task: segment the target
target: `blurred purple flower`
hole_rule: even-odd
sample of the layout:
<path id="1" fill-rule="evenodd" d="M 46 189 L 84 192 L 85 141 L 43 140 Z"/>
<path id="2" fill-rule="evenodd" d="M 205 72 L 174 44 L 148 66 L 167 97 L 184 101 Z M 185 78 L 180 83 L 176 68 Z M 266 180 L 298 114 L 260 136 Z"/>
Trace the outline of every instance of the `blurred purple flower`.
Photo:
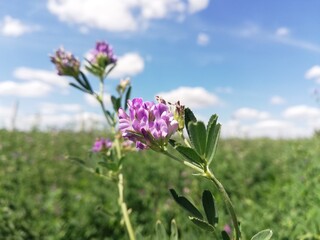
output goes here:
<path id="1" fill-rule="evenodd" d="M 108 149 L 112 147 L 112 141 L 110 139 L 98 138 L 95 142 L 92 148 L 92 151 L 95 152 L 101 152 Z"/>
<path id="2" fill-rule="evenodd" d="M 118 112 L 119 120 L 119 128 L 122 133 L 123 137 L 132 141 L 136 144 L 136 148 L 140 149 L 144 149 L 149 147 L 154 150 L 159 151 L 166 145 L 170 137 L 177 131 L 178 127 L 178 122 L 174 118 L 167 105 L 160 103 L 156 104 L 152 102 L 144 102 L 142 98 L 136 98 L 132 100 L 128 100 L 129 116 L 121 107 Z"/>
<path id="3" fill-rule="evenodd" d="M 78 77 L 80 70 L 80 64 L 79 60 L 75 58 L 73 54 L 71 52 L 67 52 L 61 47 L 56 51 L 54 56 L 50 56 L 51 61 L 56 67 L 58 74 L 58 75 L 67 76 Z"/>
<path id="4" fill-rule="evenodd" d="M 111 46 L 107 43 L 103 41 L 99 42 L 97 42 L 96 45 L 95 49 L 93 49 L 91 50 L 89 55 L 88 60 L 91 64 L 96 65 L 104 69 L 108 64 L 112 64 L 116 63 L 117 59 L 115 55 L 113 54 L 113 50 Z"/>
<path id="5" fill-rule="evenodd" d="M 224 230 L 229 236 L 232 232 L 232 230 L 229 224 L 227 224 L 224 226 Z"/>

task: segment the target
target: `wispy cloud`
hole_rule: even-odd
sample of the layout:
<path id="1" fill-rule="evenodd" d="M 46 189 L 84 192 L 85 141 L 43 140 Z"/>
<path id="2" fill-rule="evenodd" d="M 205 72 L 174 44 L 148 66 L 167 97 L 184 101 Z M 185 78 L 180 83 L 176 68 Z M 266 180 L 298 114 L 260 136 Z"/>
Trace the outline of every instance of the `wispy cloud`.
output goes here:
<path id="1" fill-rule="evenodd" d="M 40 26 L 36 25 L 32 25 L 23 23 L 21 20 L 14 18 L 8 15 L 4 17 L 2 21 L 0 21 L 0 34 L 9 37 L 17 37 L 22 35 L 28 33 L 40 30 L 41 29 Z"/>
<path id="2" fill-rule="evenodd" d="M 315 43 L 310 42 L 306 40 L 300 39 L 296 37 L 291 34 L 291 30 L 287 27 L 280 27 L 273 31 L 267 30 L 262 28 L 258 24 L 252 23 L 247 23 L 243 25 L 245 26 L 225 31 L 235 36 L 240 37 L 246 38 L 257 39 L 261 41 L 271 41 L 277 43 L 302 49 L 318 53 L 320 53 L 320 45 Z"/>
<path id="3" fill-rule="evenodd" d="M 210 40 L 210 38 L 208 34 L 203 33 L 199 33 L 197 37 L 197 44 L 201 46 L 205 46 L 209 44 Z"/>
<path id="4" fill-rule="evenodd" d="M 281 105 L 285 103 L 286 102 L 284 98 L 280 96 L 272 96 L 270 99 L 270 103 L 274 105 Z"/>
<path id="5" fill-rule="evenodd" d="M 276 36 L 285 37 L 283 36 L 288 36 L 290 34 L 290 30 L 286 27 L 281 27 L 277 29 L 276 29 L 275 34 Z"/>

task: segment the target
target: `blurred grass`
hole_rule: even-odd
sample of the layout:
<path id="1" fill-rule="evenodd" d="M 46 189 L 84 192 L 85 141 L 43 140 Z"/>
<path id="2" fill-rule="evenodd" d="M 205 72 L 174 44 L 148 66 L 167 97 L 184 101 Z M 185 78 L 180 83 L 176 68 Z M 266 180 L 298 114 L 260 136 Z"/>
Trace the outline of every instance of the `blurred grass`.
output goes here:
<path id="1" fill-rule="evenodd" d="M 116 208 L 117 196 L 116 186 L 86 171 L 78 165 L 67 159 L 66 156 L 75 156 L 86 159 L 94 139 L 98 136 L 94 133 L 76 133 L 67 131 L 46 133 L 36 131 L 27 133 L 0 130 L 0 239 L 127 239 L 125 229 L 119 226 L 119 216 L 115 213 L 107 213 Z M 316 136 L 310 139 L 296 140 L 281 140 L 259 139 L 250 140 L 230 139 L 221 141 L 212 168 L 216 175 L 223 183 L 230 195 L 240 219 L 245 239 L 249 239 L 255 232 L 270 227 L 274 232 L 274 239 L 320 239 L 320 138 Z M 152 152 L 146 151 L 129 154 L 124 167 L 125 183 L 125 196 L 128 206 L 133 209 L 131 216 L 134 227 L 145 239 L 154 232 L 156 220 L 161 220 L 168 230 L 172 218 L 176 219 L 181 239 L 212 239 L 206 232 L 199 231 L 188 219 L 186 213 L 175 204 L 171 198 L 168 189 L 175 188 L 179 194 L 183 194 L 200 206 L 201 193 L 205 189 L 210 189 L 217 198 L 220 215 L 220 228 L 229 221 L 224 213 L 225 209 L 216 191 L 208 181 L 191 175 L 192 171 L 167 158 Z"/>

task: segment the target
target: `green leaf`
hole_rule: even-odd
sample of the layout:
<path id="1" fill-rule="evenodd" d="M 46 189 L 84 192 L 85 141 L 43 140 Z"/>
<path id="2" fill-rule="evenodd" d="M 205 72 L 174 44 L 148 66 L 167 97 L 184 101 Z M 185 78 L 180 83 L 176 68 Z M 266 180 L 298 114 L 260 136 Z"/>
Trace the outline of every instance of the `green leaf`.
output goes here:
<path id="1" fill-rule="evenodd" d="M 176 146 L 175 148 L 177 151 L 191 162 L 196 163 L 201 165 L 202 164 L 206 162 L 200 157 L 196 151 L 191 148 L 184 146 L 178 145 L 180 146 Z"/>
<path id="2" fill-rule="evenodd" d="M 199 219 L 203 219 L 203 217 L 199 210 L 187 199 L 183 196 L 178 196 L 175 190 L 174 189 L 170 189 L 170 192 L 175 201 L 182 207 L 187 211 L 194 216 Z"/>
<path id="3" fill-rule="evenodd" d="M 216 210 L 215 205 L 215 200 L 213 196 L 209 190 L 205 190 L 202 195 L 202 202 L 203 206 L 208 222 L 209 223 L 214 226 L 217 222 L 218 224 L 218 219 Z"/>
<path id="4" fill-rule="evenodd" d="M 213 226 L 201 219 L 200 219 L 193 217 L 189 217 L 189 218 L 194 224 L 203 229 L 207 231 L 214 232 L 215 232 L 215 230 L 214 226 Z"/>
<path id="5" fill-rule="evenodd" d="M 110 65 L 112 66 L 106 71 L 105 76 L 106 76 L 116 67 L 116 63 L 111 64 L 113 65 L 109 64 Z"/>
<path id="6" fill-rule="evenodd" d="M 91 92 L 73 83 L 69 83 L 69 85 L 73 86 L 75 88 L 79 89 L 79 90 L 84 92 L 87 93 L 91 94 Z"/>
<path id="7" fill-rule="evenodd" d="M 256 234 L 250 239 L 253 240 L 267 240 L 271 239 L 271 238 L 273 234 L 272 230 L 268 229 L 264 230 L 263 230 Z"/>
<path id="8" fill-rule="evenodd" d="M 196 122 L 197 120 L 195 116 L 192 111 L 188 108 L 186 108 L 185 111 L 185 125 L 187 130 L 188 136 L 190 136 L 189 132 L 189 128 L 188 128 L 189 126 L 189 124 L 188 126 L 189 122 Z"/>
<path id="9" fill-rule="evenodd" d="M 129 86 L 126 92 L 124 104 L 124 107 L 125 111 L 126 111 L 128 107 L 127 103 L 130 98 L 131 92 L 132 87 L 130 86 Z"/>
<path id="10" fill-rule="evenodd" d="M 156 229 L 155 227 L 156 233 L 156 240 L 164 240 L 168 239 L 167 233 L 162 223 L 160 223 L 162 222 L 158 220 L 156 223 Z"/>
<path id="11" fill-rule="evenodd" d="M 172 218 L 171 225 L 171 231 L 170 240 L 178 240 L 178 229 L 176 223 L 177 222 L 173 219 Z"/>
<path id="12" fill-rule="evenodd" d="M 92 88 L 85 74 L 81 71 L 80 70 L 80 74 L 83 80 L 83 82 L 86 86 L 86 89 L 90 91 L 92 94 L 93 92 Z"/>
<path id="13" fill-rule="evenodd" d="M 188 124 L 189 134 L 190 139 L 194 147 L 198 154 L 202 157 L 204 157 L 205 152 L 206 148 L 206 130 L 205 125 L 203 122 L 199 121 L 195 122 L 191 122 Z"/>
<path id="14" fill-rule="evenodd" d="M 120 107 L 121 103 L 121 99 L 119 98 L 117 98 L 113 96 L 111 96 L 111 100 L 113 105 L 113 109 L 114 109 L 116 113 Z"/>
<path id="15" fill-rule="evenodd" d="M 226 231 L 222 231 L 221 234 L 223 240 L 230 240 L 230 236 L 228 235 Z"/>
<path id="16" fill-rule="evenodd" d="M 207 161 L 208 161 L 208 165 L 211 163 L 214 157 L 216 151 L 219 138 L 221 125 L 219 124 L 217 124 L 217 120 L 218 116 L 215 114 L 216 115 L 212 115 L 208 123 L 207 130 L 207 139 L 205 156 Z"/>

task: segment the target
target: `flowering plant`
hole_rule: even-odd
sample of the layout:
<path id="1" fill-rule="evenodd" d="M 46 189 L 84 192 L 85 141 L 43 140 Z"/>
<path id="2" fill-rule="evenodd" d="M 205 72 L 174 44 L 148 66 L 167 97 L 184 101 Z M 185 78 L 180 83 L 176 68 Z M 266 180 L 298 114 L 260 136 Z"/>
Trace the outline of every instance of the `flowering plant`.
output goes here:
<path id="1" fill-rule="evenodd" d="M 117 88 L 118 96 L 111 96 L 113 110 L 106 110 L 103 99 L 104 93 L 104 80 L 116 65 L 117 60 L 113 53 L 111 46 L 105 42 L 97 42 L 96 47 L 91 51 L 87 61 L 86 69 L 100 80 L 100 88 L 98 92 L 94 91 L 87 77 L 80 69 L 80 62 L 70 53 L 60 49 L 51 58 L 57 69 L 59 75 L 72 76 L 77 83 L 71 82 L 70 85 L 94 97 L 99 103 L 110 128 L 110 138 L 98 138 L 92 148 L 92 152 L 99 155 L 101 159 L 94 170 L 88 169 L 109 181 L 116 182 L 118 187 L 118 205 L 130 239 L 136 239 L 136 234 L 130 221 L 129 211 L 125 202 L 123 191 L 124 187 L 123 183 L 124 179 L 122 171 L 126 152 L 133 150 L 131 143 L 135 143 L 135 148 L 139 150 L 149 149 L 158 153 L 163 154 L 195 171 L 195 175 L 210 180 L 219 191 L 231 218 L 232 226 L 224 225 L 223 229 L 219 231 L 219 219 L 216 206 L 215 198 L 209 190 L 204 190 L 202 196 L 202 203 L 204 214 L 184 196 L 179 196 L 173 188 L 169 190 L 176 203 L 189 213 L 189 218 L 195 225 L 211 234 L 214 239 L 231 240 L 241 240 L 240 224 L 232 203 L 223 185 L 215 176 L 210 167 L 213 162 L 218 143 L 221 126 L 218 122 L 217 114 L 212 115 L 207 124 L 197 119 L 191 109 L 185 107 L 178 101 L 173 104 L 165 101 L 162 97 L 157 97 L 157 103 L 145 101 L 141 98 L 130 99 L 131 89 L 130 81 L 127 79 L 121 80 Z M 273 232 L 269 229 L 259 232 L 250 239 L 254 240 L 267 240 L 271 238 Z M 166 239 L 167 235 L 163 233 L 163 228 L 158 221 L 156 229 L 157 239 Z M 177 227 L 173 220 L 172 225 L 172 231 L 170 239 L 178 239 Z"/>

